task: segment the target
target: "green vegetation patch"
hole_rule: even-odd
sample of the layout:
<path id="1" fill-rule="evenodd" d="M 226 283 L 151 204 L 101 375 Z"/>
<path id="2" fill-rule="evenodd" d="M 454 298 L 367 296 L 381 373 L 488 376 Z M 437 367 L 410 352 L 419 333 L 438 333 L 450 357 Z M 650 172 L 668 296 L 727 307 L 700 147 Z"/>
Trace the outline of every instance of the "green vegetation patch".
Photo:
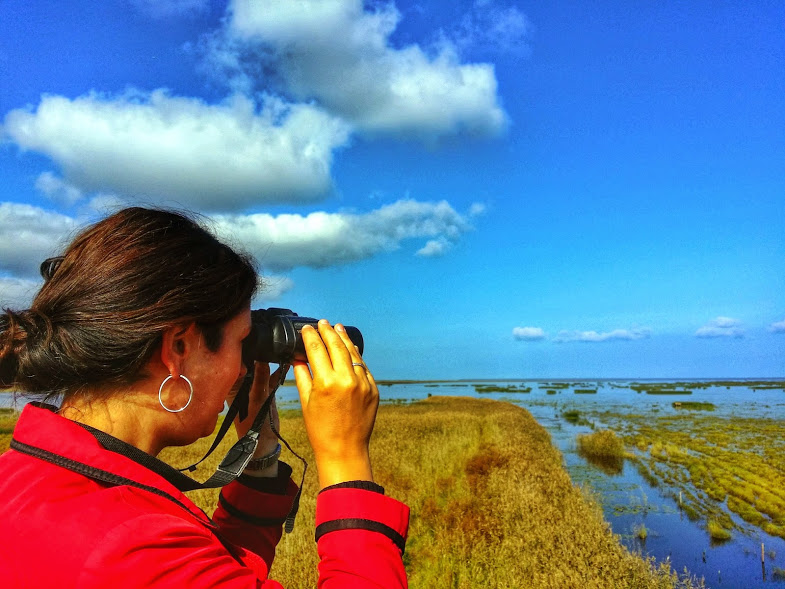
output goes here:
<path id="1" fill-rule="evenodd" d="M 673 407 L 678 409 L 697 410 L 713 411 L 717 408 L 713 403 L 707 402 L 688 402 L 682 401 L 672 403 Z"/>
<path id="2" fill-rule="evenodd" d="M 476 393 L 494 393 L 498 392 L 503 393 L 530 393 L 533 388 L 522 385 L 497 385 L 475 384 L 474 386 Z"/>
<path id="3" fill-rule="evenodd" d="M 554 382 L 550 383 L 541 383 L 541 385 L 546 387 L 550 389 L 566 389 L 570 387 L 570 383 Z"/>
<path id="4" fill-rule="evenodd" d="M 597 393 L 597 389 L 575 389 L 574 392 L 576 394 L 595 394 Z"/>
<path id="5" fill-rule="evenodd" d="M 599 467 L 609 474 L 617 474 L 622 472 L 625 455 L 625 448 L 623 440 L 612 430 L 600 430 L 589 434 L 577 435 L 578 454 L 585 458 L 591 463 Z"/>
<path id="6" fill-rule="evenodd" d="M 709 533 L 711 540 L 717 542 L 724 542 L 731 539 L 731 532 L 727 529 L 718 521 L 712 519 L 707 522 L 707 530 Z"/>
<path id="7" fill-rule="evenodd" d="M 586 426 L 593 427 L 594 424 L 583 416 L 580 411 L 576 410 L 568 410 L 561 413 L 562 418 L 569 423 L 575 425 L 582 425 Z"/>
<path id="8" fill-rule="evenodd" d="M 661 416 L 600 412 L 588 415 L 621 432 L 626 446 L 635 451 L 638 468 L 648 480 L 655 478 L 672 490 L 671 494 L 685 514 L 694 520 L 711 521 L 730 532 L 737 529 L 748 534 L 757 529 L 773 536 L 785 538 L 785 440 L 781 434 L 785 429 L 785 421 L 778 419 L 750 418 L 714 415 L 709 411 L 687 411 Z M 730 513 L 736 514 L 742 521 L 731 519 Z"/>

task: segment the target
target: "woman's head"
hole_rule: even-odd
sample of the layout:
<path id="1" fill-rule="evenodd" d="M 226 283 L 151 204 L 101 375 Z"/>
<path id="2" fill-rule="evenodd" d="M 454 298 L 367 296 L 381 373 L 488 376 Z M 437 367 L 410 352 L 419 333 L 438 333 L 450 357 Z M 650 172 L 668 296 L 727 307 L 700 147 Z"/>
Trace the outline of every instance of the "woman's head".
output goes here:
<path id="1" fill-rule="evenodd" d="M 192 220 L 179 213 L 129 207 L 91 226 L 78 235 L 58 260 L 42 268 L 46 280 L 29 310 L 18 312 L 7 311 L 0 318 L 0 386 L 35 393 L 69 396 L 81 392 L 89 393 L 103 387 L 121 387 L 130 385 L 145 376 L 144 367 L 160 343 L 163 332 L 175 325 L 195 323 L 201 331 L 205 345 L 213 352 L 220 347 L 224 324 L 247 306 L 256 290 L 257 276 L 251 260 L 233 251 Z"/>

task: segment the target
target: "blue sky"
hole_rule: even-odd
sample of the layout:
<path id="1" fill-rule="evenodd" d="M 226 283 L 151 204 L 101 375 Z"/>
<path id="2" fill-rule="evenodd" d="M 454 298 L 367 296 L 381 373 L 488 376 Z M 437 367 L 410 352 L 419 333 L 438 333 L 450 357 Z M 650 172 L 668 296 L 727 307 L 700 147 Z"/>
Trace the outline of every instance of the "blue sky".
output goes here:
<path id="1" fill-rule="evenodd" d="M 38 285 L 38 263 L 64 246 L 77 229 L 119 206 L 138 203 L 178 207 L 206 214 L 218 234 L 257 257 L 268 285 L 257 306 L 286 306 L 298 312 L 359 326 L 366 337 L 366 360 L 379 378 L 785 377 L 785 6 L 780 2 L 647 3 L 631 8 L 629 2 L 509 2 L 501 0 L 411 2 L 142 0 L 70 1 L 67 10 L 39 0 L 3 0 L 0 11 L 0 302 L 25 308 Z"/>

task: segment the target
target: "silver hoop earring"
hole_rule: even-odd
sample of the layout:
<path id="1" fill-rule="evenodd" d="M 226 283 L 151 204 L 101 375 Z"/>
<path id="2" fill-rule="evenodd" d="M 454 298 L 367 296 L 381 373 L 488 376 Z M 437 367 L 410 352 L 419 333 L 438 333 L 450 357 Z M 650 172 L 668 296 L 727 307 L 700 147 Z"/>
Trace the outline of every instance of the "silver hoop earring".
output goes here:
<path id="1" fill-rule="evenodd" d="M 191 382 L 188 378 L 183 375 L 178 375 L 178 378 L 182 378 L 188 385 L 190 390 L 188 402 L 182 408 L 173 410 L 165 406 L 162 400 L 162 391 L 165 385 L 169 380 L 174 378 L 171 374 L 164 379 L 159 388 L 158 396 L 159 402 L 163 409 L 171 413 L 177 413 L 182 411 L 186 409 L 189 405 L 192 399 L 194 390 Z"/>

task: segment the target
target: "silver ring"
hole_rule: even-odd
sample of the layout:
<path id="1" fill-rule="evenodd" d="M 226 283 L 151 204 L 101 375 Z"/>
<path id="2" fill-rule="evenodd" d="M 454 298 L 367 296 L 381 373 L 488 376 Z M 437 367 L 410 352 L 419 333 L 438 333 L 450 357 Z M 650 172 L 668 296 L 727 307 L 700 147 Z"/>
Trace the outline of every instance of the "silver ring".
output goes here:
<path id="1" fill-rule="evenodd" d="M 359 362 L 352 362 L 352 366 L 361 366 L 365 369 L 367 369 L 364 364 L 365 363 Z"/>

